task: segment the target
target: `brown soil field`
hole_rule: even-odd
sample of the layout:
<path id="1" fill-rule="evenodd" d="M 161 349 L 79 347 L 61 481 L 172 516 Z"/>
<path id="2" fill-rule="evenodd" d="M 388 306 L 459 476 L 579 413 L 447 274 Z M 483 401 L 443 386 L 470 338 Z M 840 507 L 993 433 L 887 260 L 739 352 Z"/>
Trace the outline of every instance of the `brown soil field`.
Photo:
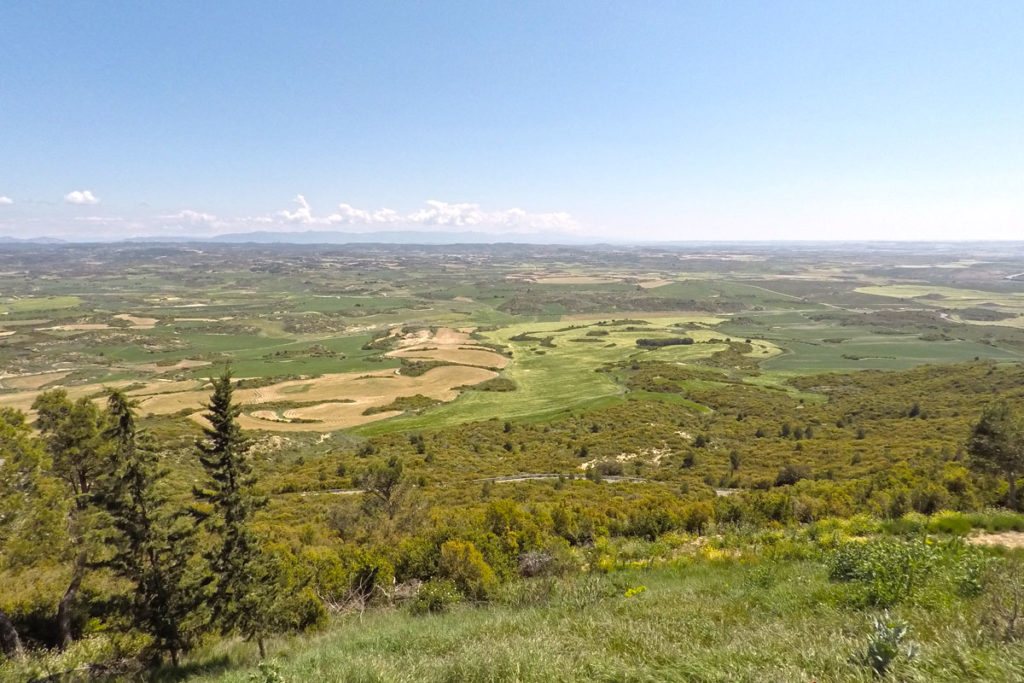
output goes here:
<path id="1" fill-rule="evenodd" d="M 137 317 L 129 314 L 119 314 L 114 316 L 114 317 L 131 323 L 133 329 L 152 329 L 158 321 L 158 319 L 154 318 Z"/>
<path id="2" fill-rule="evenodd" d="M 0 377 L 0 385 L 7 388 L 30 390 L 38 389 L 48 383 L 60 380 L 70 374 L 70 371 L 60 371 L 28 375 L 8 376 Z"/>
<path id="3" fill-rule="evenodd" d="M 675 281 L 672 280 L 660 279 L 656 279 L 652 280 L 647 280 L 639 282 L 639 286 L 645 289 L 652 289 L 671 284 Z"/>
<path id="4" fill-rule="evenodd" d="M 145 388 L 130 391 L 129 395 L 135 397 L 139 397 L 170 393 L 176 393 L 194 390 L 206 382 L 196 380 L 164 381 L 157 380 L 147 383 Z"/>
<path id="5" fill-rule="evenodd" d="M 347 399 L 354 403 L 335 404 L 346 408 L 337 410 L 344 416 L 328 425 L 302 424 L 290 427 L 304 427 L 308 431 L 331 431 L 390 415 L 385 413 L 369 416 L 360 414 L 368 407 L 388 404 L 397 397 L 421 394 L 443 401 L 450 401 L 459 394 L 455 387 L 478 383 L 497 376 L 495 372 L 476 367 L 454 365 L 434 368 L 418 377 L 395 375 L 394 371 L 386 370 L 370 373 L 354 373 L 332 374 L 313 379 L 289 381 L 256 389 L 242 389 L 235 392 L 235 397 L 240 405 L 258 405 L 263 403 L 283 401 L 322 404 Z M 193 390 L 151 395 L 141 400 L 140 409 L 143 413 L 166 414 L 189 408 L 198 409 L 209 397 L 209 390 Z M 298 393 L 288 391 L 289 387 L 311 385 L 308 390 Z M 263 424 L 262 428 L 275 428 L 279 423 Z M 302 414 L 285 416 L 317 419 Z M 296 410 L 304 411 L 309 409 L 304 407 Z"/>
<path id="6" fill-rule="evenodd" d="M 0 406 L 8 406 L 22 411 L 31 414 L 31 406 L 35 399 L 42 391 L 23 391 L 15 394 L 0 395 Z M 104 384 L 91 384 L 69 387 L 65 387 L 69 398 L 73 400 L 101 392 L 106 388 L 122 388 L 131 384 L 128 380 Z M 100 397 L 97 401 L 103 401 Z"/>
<path id="7" fill-rule="evenodd" d="M 400 348 L 385 354 L 390 357 L 435 360 L 487 368 L 504 368 L 509 362 L 508 358 L 485 347 L 478 346 L 469 336 L 474 328 L 463 328 L 457 329 L 442 327 L 433 334 L 424 329 L 412 335 L 407 335 L 400 343 Z"/>

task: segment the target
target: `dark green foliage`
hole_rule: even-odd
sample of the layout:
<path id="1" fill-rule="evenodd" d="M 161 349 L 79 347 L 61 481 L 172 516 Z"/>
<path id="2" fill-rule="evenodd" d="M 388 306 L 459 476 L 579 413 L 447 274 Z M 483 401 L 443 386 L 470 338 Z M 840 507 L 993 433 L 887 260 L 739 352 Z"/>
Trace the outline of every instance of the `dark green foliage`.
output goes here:
<path id="1" fill-rule="evenodd" d="M 505 392 L 514 391 L 518 388 L 512 380 L 502 377 L 496 377 L 484 381 L 474 385 L 467 385 L 456 387 L 460 390 L 490 392 Z"/>
<path id="2" fill-rule="evenodd" d="M 435 368 L 455 364 L 446 361 L 434 360 L 416 360 L 405 358 L 401 358 L 402 367 L 399 370 L 400 374 L 407 376 L 420 376 Z"/>
<path id="3" fill-rule="evenodd" d="M 38 414 L 36 426 L 43 435 L 46 448 L 50 456 L 54 473 L 66 482 L 80 507 L 84 508 L 87 504 L 86 498 L 103 463 L 104 455 L 104 443 L 101 437 L 102 426 L 100 412 L 94 403 L 85 397 L 73 403 L 62 388 L 40 394 L 33 403 L 33 408 Z"/>
<path id="4" fill-rule="evenodd" d="M 780 470 L 777 475 L 774 482 L 775 486 L 785 486 L 792 485 L 811 476 L 810 470 L 807 466 L 790 463 L 786 463 Z"/>
<path id="5" fill-rule="evenodd" d="M 637 338 L 636 345 L 643 348 L 656 348 L 677 345 L 692 345 L 695 341 L 688 337 L 680 338 Z"/>
<path id="6" fill-rule="evenodd" d="M 386 464 L 380 463 L 373 463 L 368 467 L 356 478 L 355 483 L 366 492 L 363 502 L 363 509 L 369 514 L 383 512 L 389 518 L 394 518 L 398 511 L 405 493 L 408 488 L 408 484 L 403 474 L 403 466 L 401 461 L 393 457 Z"/>
<path id="7" fill-rule="evenodd" d="M 176 665 L 179 653 L 192 647 L 198 628 L 195 614 L 198 604 L 195 579 L 188 565 L 196 546 L 194 527 L 184 512 L 169 505 L 161 484 L 169 470 L 160 466 L 157 455 L 143 435 L 137 434 L 135 423 L 135 404 L 121 392 L 112 391 L 108 397 L 107 408 L 110 423 L 106 435 L 112 447 L 106 473 L 98 486 L 97 499 L 110 516 L 112 529 L 106 542 L 112 554 L 105 564 L 119 576 L 131 582 L 135 586 L 127 600 L 133 626 L 152 637 L 152 649 L 158 654 L 167 651 Z"/>
<path id="8" fill-rule="evenodd" d="M 203 428 L 204 438 L 196 443 L 200 462 L 208 477 L 205 487 L 195 487 L 193 494 L 201 506 L 195 510 L 215 540 L 215 545 L 204 554 L 210 571 L 207 577 L 207 600 L 214 622 L 224 633 L 239 632 L 248 639 L 256 639 L 262 649 L 262 637 L 274 630 L 272 617 L 275 583 L 271 563 L 263 556 L 259 541 L 251 527 L 254 512 L 266 504 L 266 499 L 256 493 L 251 461 L 247 452 L 249 445 L 236 421 L 241 409 L 233 403 L 233 388 L 230 371 L 226 370 L 219 378 L 212 380 L 214 392 L 204 415 L 212 426 Z"/>
<path id="9" fill-rule="evenodd" d="M 378 406 L 371 406 L 363 411 L 363 415 L 371 415 L 379 413 L 392 411 L 413 412 L 419 412 L 442 402 L 440 401 L 417 393 L 416 395 L 399 397 L 387 404 Z"/>

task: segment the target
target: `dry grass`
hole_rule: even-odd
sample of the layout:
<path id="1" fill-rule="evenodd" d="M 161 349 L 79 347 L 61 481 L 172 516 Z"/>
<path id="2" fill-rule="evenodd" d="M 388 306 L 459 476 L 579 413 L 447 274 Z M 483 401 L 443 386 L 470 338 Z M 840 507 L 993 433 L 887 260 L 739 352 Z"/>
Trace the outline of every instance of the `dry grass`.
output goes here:
<path id="1" fill-rule="evenodd" d="M 14 394 L 0 395 L 0 406 L 5 406 L 20 410 L 29 414 L 33 414 L 31 407 L 36 397 L 43 391 L 26 391 Z M 127 381 L 120 381 L 104 384 L 90 384 L 68 387 L 64 387 L 70 399 L 75 401 L 79 398 L 101 393 L 105 388 L 122 388 L 133 383 Z M 95 399 L 99 402 L 106 400 L 102 397 Z"/>
<path id="2" fill-rule="evenodd" d="M 157 318 L 139 317 L 124 313 L 113 316 L 116 317 L 115 318 L 129 322 L 133 329 L 150 329 L 154 328 L 158 320 Z"/>
<path id="3" fill-rule="evenodd" d="M 38 374 L 7 376 L 0 377 L 0 385 L 9 388 L 27 390 L 35 390 L 49 383 L 58 381 L 69 375 L 71 371 L 58 371 Z"/>
<path id="4" fill-rule="evenodd" d="M 433 334 L 426 329 L 404 336 L 399 343 L 400 348 L 385 354 L 390 357 L 416 359 L 435 360 L 487 368 L 504 368 L 509 362 L 508 358 L 485 347 L 478 346 L 469 336 L 473 328 L 457 328 L 441 327 Z M 392 330 L 392 337 L 397 333 Z"/>
<path id="5" fill-rule="evenodd" d="M 401 413 L 392 411 L 363 416 L 366 408 L 388 404 L 396 398 L 420 394 L 442 401 L 451 401 L 459 395 L 458 386 L 477 384 L 497 376 L 495 372 L 477 367 L 461 365 L 436 367 L 419 376 L 396 375 L 394 371 L 386 370 L 370 373 L 349 373 L 325 375 L 319 378 L 288 381 L 261 388 L 236 390 L 235 397 L 240 405 L 251 406 L 274 402 L 300 402 L 308 405 L 286 411 L 283 416 L 269 410 L 257 410 L 239 418 L 243 428 L 283 431 L 333 431 L 388 418 Z M 199 409 L 208 398 L 209 391 L 192 390 L 149 395 L 143 398 L 140 408 L 145 413 L 166 414 L 186 409 Z M 293 419 L 319 420 L 315 423 L 290 423 Z M 309 387 L 301 392 L 289 391 L 298 386 Z M 198 412 L 193 418 L 200 419 Z"/>

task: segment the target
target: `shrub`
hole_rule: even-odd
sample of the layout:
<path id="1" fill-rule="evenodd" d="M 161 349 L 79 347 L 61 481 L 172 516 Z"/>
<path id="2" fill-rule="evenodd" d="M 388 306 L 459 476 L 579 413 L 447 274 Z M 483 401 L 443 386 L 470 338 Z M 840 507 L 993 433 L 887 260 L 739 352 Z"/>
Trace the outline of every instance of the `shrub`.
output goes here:
<path id="1" fill-rule="evenodd" d="M 902 541 L 885 539 L 862 543 L 852 542 L 841 545 L 833 552 L 828 561 L 830 578 L 834 581 L 855 583 L 859 588 L 853 596 L 854 602 L 872 606 L 888 607 L 899 603 L 911 596 L 926 581 L 937 560 L 935 547 L 922 540 Z"/>
<path id="2" fill-rule="evenodd" d="M 461 600 L 459 592 L 454 582 L 448 579 L 433 579 L 422 584 L 418 590 L 415 597 L 410 606 L 411 611 L 415 614 L 442 613 L 447 611 Z"/>
<path id="3" fill-rule="evenodd" d="M 519 558 L 518 569 L 520 576 L 525 577 L 536 577 L 548 573 L 549 569 L 554 563 L 554 559 L 549 553 L 542 551 L 530 551 L 525 553 Z"/>
<path id="4" fill-rule="evenodd" d="M 775 486 L 784 486 L 794 484 L 801 480 L 811 477 L 810 469 L 806 466 L 802 465 L 796 465 L 788 463 L 782 467 L 778 473 L 774 483 Z"/>
<path id="5" fill-rule="evenodd" d="M 934 532 L 946 533 L 959 536 L 965 536 L 970 532 L 973 526 L 970 519 L 961 513 L 945 511 L 938 514 L 933 517 L 929 524 L 929 529 Z"/>
<path id="6" fill-rule="evenodd" d="M 452 580 L 461 592 L 471 599 L 486 600 L 497 582 L 493 569 L 487 563 L 480 552 L 471 541 L 451 540 L 442 544 L 441 549 L 439 567 L 442 576 Z"/>

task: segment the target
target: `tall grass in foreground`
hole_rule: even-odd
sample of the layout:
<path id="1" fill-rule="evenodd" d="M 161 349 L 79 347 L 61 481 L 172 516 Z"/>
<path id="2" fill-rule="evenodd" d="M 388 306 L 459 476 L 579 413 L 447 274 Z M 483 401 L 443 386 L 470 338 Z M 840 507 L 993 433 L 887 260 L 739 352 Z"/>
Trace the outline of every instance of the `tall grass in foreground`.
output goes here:
<path id="1" fill-rule="evenodd" d="M 190 681 L 573 681 L 596 680 L 653 681 L 877 681 L 875 669 L 865 664 L 865 652 L 870 651 L 881 612 L 859 606 L 847 583 L 835 581 L 821 563 L 809 560 L 741 561 L 726 557 L 653 569 L 524 582 L 507 589 L 499 604 L 485 607 L 462 606 L 444 615 L 414 616 L 401 609 L 340 618 L 328 632 L 303 640 L 280 641 L 271 651 L 271 660 L 258 669 L 249 650 L 235 644 L 218 648 L 193 662 L 199 669 Z M 1024 646 L 982 626 L 986 602 L 957 590 L 959 564 L 945 563 L 906 601 L 890 609 L 885 617 L 906 624 L 906 640 L 913 643 L 914 658 L 896 653 L 886 668 L 890 679 L 910 681 L 1024 681 Z"/>

